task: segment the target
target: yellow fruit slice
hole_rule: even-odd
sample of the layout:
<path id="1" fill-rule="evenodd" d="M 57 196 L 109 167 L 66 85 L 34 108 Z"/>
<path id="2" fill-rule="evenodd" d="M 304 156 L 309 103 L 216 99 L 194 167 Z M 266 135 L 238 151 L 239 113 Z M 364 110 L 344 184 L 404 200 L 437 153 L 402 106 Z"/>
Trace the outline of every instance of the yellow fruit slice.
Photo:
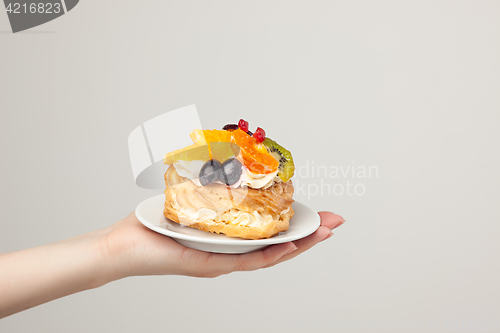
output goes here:
<path id="1" fill-rule="evenodd" d="M 228 142 L 210 142 L 209 145 L 210 153 L 213 159 L 217 160 L 222 163 L 230 158 L 234 158 L 238 156 L 240 150 L 239 146 L 234 143 Z"/>
<path id="2" fill-rule="evenodd" d="M 231 142 L 231 131 L 221 130 L 206 130 L 196 129 L 189 135 L 195 144 L 205 144 L 208 142 Z"/>
<path id="3" fill-rule="evenodd" d="M 209 149 L 207 145 L 202 145 L 194 144 L 184 148 L 171 152 L 165 155 L 164 160 L 163 158 L 164 163 L 169 165 L 177 161 L 181 160 L 186 161 L 199 160 L 206 161 L 210 159 L 210 154 Z"/>

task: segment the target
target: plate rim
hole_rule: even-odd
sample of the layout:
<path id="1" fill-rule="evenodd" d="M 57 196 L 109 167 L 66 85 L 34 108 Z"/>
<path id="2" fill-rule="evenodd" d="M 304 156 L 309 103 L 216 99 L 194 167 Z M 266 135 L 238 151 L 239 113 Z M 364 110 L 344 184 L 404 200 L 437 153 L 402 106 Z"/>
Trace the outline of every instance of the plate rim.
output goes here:
<path id="1" fill-rule="evenodd" d="M 141 210 L 143 206 L 147 205 L 149 201 L 158 200 L 158 197 L 165 197 L 165 194 L 163 193 L 151 197 L 143 201 L 136 207 L 135 212 L 137 219 L 146 227 L 156 232 L 173 238 L 202 243 L 222 245 L 243 246 L 256 245 L 254 246 L 278 244 L 301 239 L 310 235 L 318 229 L 321 223 L 320 217 L 315 210 L 303 203 L 298 201 L 294 201 L 293 205 L 301 207 L 303 209 L 309 210 L 317 214 L 316 224 L 311 223 L 311 226 L 304 232 L 302 232 L 298 235 L 287 236 L 278 238 L 273 237 L 265 239 L 250 240 L 250 239 L 235 238 L 226 236 L 228 239 L 217 239 L 203 238 L 191 235 L 179 233 L 168 229 L 162 228 L 150 222 L 142 215 Z M 175 222 L 165 217 L 169 221 Z"/>

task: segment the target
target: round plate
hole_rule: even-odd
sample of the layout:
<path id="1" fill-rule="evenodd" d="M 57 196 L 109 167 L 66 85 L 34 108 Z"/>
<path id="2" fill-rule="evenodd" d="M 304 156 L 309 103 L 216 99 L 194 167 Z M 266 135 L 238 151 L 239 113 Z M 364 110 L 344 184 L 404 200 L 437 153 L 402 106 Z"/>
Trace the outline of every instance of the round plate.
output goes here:
<path id="1" fill-rule="evenodd" d="M 268 239 L 251 240 L 210 233 L 189 227 L 181 225 L 170 220 L 163 216 L 163 209 L 166 195 L 162 194 L 149 198 L 138 205 L 135 212 L 137 217 L 142 224 L 154 231 L 171 237 L 181 244 L 191 248 L 209 252 L 224 253 L 245 253 L 250 252 L 264 248 L 270 245 L 292 241 L 303 238 L 313 233 L 320 225 L 320 218 L 317 212 L 305 205 L 299 202 L 293 202 L 293 208 L 296 212 L 290 221 L 290 225 L 288 230 Z"/>

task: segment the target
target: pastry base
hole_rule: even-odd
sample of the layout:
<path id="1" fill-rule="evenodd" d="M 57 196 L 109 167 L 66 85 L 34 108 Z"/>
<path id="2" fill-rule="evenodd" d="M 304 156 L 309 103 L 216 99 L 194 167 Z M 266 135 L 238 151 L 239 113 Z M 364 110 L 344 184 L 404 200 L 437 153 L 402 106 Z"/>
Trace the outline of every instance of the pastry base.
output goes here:
<path id="1" fill-rule="evenodd" d="M 174 167 L 170 166 L 165 175 L 166 188 L 165 192 L 166 198 L 163 215 L 174 222 L 187 226 L 212 233 L 223 234 L 230 237 L 238 237 L 248 239 L 260 239 L 272 237 L 281 232 L 288 230 L 290 220 L 295 213 L 292 207 L 293 199 L 293 186 L 291 181 L 284 183 L 276 183 L 267 189 L 239 188 L 231 189 L 221 184 L 212 184 L 207 186 L 197 187 L 192 181 L 177 174 Z M 224 214 L 227 210 L 220 213 L 213 219 L 198 221 L 187 220 L 174 206 L 175 195 L 183 191 L 197 191 L 205 197 L 214 198 L 212 202 L 214 206 L 233 208 L 250 213 L 256 211 L 260 214 L 273 217 L 270 221 L 258 226 L 235 225 L 224 219 Z M 288 209 L 287 213 L 280 213 Z"/>

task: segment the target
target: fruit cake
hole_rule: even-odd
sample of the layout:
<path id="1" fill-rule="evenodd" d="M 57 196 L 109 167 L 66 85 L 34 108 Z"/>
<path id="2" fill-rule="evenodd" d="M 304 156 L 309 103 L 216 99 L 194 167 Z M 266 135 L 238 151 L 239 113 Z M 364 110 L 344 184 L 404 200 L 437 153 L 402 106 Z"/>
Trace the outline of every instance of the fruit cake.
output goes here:
<path id="1" fill-rule="evenodd" d="M 289 229 L 289 220 L 295 215 L 292 207 L 294 189 L 291 179 L 295 169 L 291 153 L 273 140 L 266 137 L 265 131 L 259 127 L 253 133 L 248 130 L 248 122 L 240 120 L 238 124 L 228 124 L 221 130 L 206 130 L 196 129 L 190 134 L 193 144 L 182 149 L 168 153 L 164 156 L 164 164 L 169 165 L 165 174 L 166 196 L 163 215 L 176 223 L 209 232 L 250 239 L 269 238 Z"/>

